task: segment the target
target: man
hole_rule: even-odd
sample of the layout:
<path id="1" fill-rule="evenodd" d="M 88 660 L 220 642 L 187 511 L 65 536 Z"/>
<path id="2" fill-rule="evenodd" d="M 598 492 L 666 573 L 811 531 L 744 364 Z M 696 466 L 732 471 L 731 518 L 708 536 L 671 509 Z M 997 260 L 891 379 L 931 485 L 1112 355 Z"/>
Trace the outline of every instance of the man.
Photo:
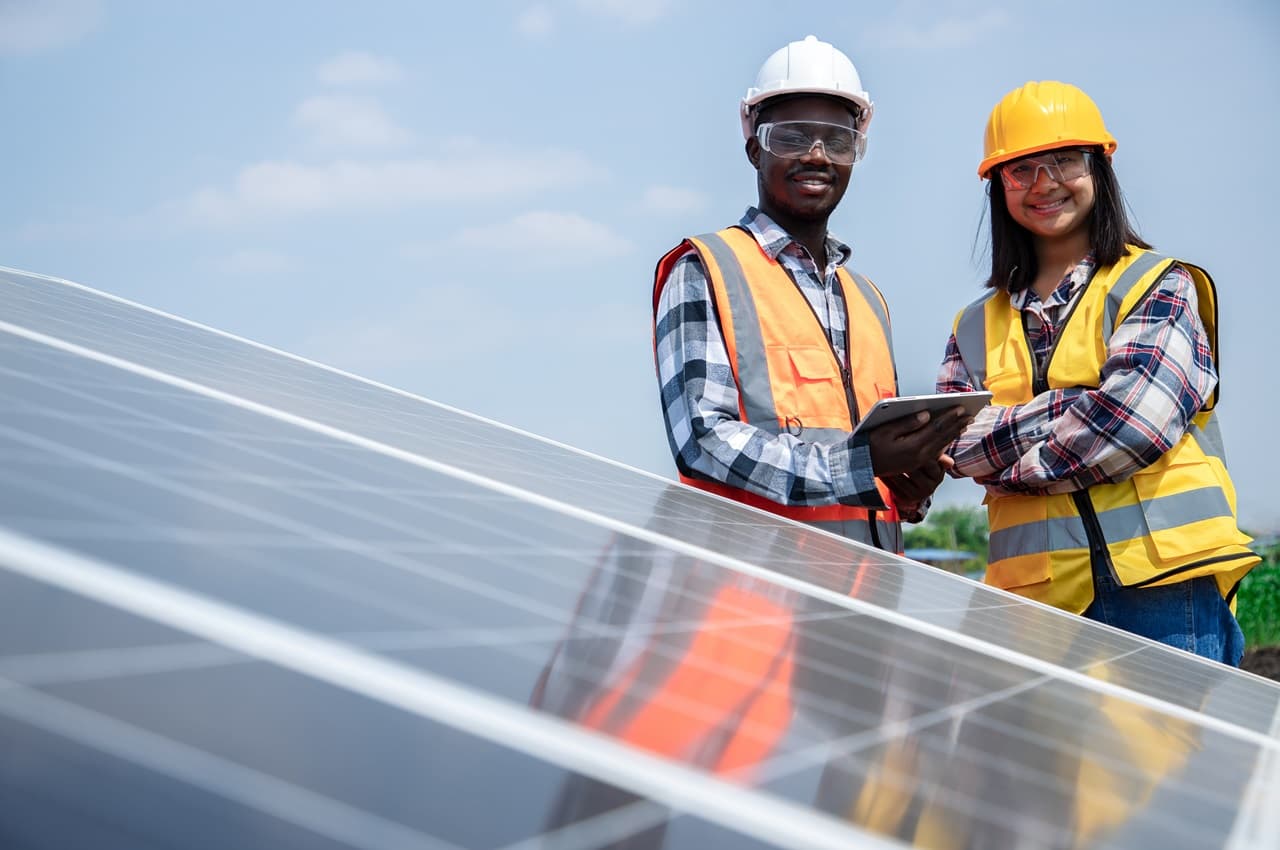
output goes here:
<path id="1" fill-rule="evenodd" d="M 737 226 L 684 241 L 660 260 L 655 274 L 655 351 L 668 437 L 683 482 L 891 551 L 902 551 L 900 518 L 919 521 L 927 498 L 943 478 L 943 450 L 968 421 L 961 407 L 932 418 L 925 414 L 851 437 L 854 424 L 877 400 L 898 394 L 887 307 L 872 283 L 844 269 L 852 250 L 827 232 L 827 221 L 846 191 L 853 165 L 863 153 L 873 106 L 850 59 L 832 46 L 811 36 L 778 50 L 765 62 L 740 107 L 746 155 L 757 172 L 759 207 L 749 209 Z"/>

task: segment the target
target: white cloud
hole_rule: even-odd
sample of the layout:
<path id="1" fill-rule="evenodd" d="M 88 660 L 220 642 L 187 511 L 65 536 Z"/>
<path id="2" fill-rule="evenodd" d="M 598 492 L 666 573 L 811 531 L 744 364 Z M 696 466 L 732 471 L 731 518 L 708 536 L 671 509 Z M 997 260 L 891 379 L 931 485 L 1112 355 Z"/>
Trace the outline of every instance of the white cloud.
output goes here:
<path id="1" fill-rule="evenodd" d="M 32 54 L 65 46 L 75 42 L 93 30 L 99 22 L 101 7 L 99 0 L 0 0 L 0 55 L 13 55 Z"/>
<path id="2" fill-rule="evenodd" d="M 456 151 L 441 157 L 377 161 L 338 160 L 327 164 L 313 165 L 290 161 L 267 161 L 243 168 L 228 187 L 207 187 L 169 205 L 165 212 L 207 224 L 222 225 L 269 216 L 286 216 L 340 211 L 349 213 L 394 209 L 428 203 L 459 202 L 516 197 L 547 188 L 580 184 L 601 177 L 601 171 L 579 154 L 559 151 L 507 152 L 485 150 L 478 144 L 455 144 Z"/>
<path id="3" fill-rule="evenodd" d="M 612 17 L 629 24 L 644 24 L 651 23 L 664 16 L 673 5 L 671 0 L 577 0 L 577 5 L 585 11 L 607 17 Z"/>
<path id="4" fill-rule="evenodd" d="M 554 28 L 554 20 L 551 10 L 547 5 L 539 3 L 532 6 L 523 11 L 516 19 L 516 30 L 527 37 L 543 37 L 549 34 Z"/>
<path id="5" fill-rule="evenodd" d="M 449 245 L 470 249 L 492 249 L 497 246 L 500 253 L 527 265 L 574 264 L 619 256 L 632 251 L 633 245 L 606 225 L 575 213 L 536 210 L 522 213 L 507 221 L 461 230 L 449 241 Z"/>
<path id="6" fill-rule="evenodd" d="M 641 205 L 646 211 L 662 214 L 676 214 L 699 211 L 705 208 L 707 199 L 702 193 L 684 188 L 665 186 L 654 186 L 647 189 L 642 196 Z"/>
<path id="7" fill-rule="evenodd" d="M 246 249 L 237 251 L 216 261 L 214 265 L 217 271 L 234 276 L 251 276 L 277 274 L 293 271 L 297 265 L 294 258 L 278 252 Z"/>
<path id="8" fill-rule="evenodd" d="M 965 47 L 977 44 L 985 37 L 1007 26 L 1010 19 L 1006 11 L 994 9 L 979 13 L 959 14 L 940 18 L 933 6 L 919 7 L 919 14 L 900 13 L 894 21 L 869 28 L 864 39 L 881 47 L 913 49 L 935 49 Z"/>
<path id="9" fill-rule="evenodd" d="M 336 147 L 388 147 L 402 144 L 410 139 L 410 134 L 394 122 L 376 101 L 368 98 L 349 95 L 321 95 L 309 98 L 301 103 L 294 112 L 294 121 L 308 130 L 319 144 Z"/>
<path id="10" fill-rule="evenodd" d="M 399 65 L 393 61 L 364 51 L 347 50 L 320 66 L 317 73 L 320 80 L 326 84 L 338 86 L 393 82 L 402 78 L 403 72 Z"/>

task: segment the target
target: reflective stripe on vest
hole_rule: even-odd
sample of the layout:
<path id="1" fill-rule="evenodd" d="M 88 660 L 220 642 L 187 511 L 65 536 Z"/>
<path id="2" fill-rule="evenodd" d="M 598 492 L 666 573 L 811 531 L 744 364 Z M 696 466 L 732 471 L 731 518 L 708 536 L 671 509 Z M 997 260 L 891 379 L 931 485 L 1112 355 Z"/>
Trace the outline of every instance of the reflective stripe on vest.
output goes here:
<path id="1" fill-rule="evenodd" d="M 1151 251 L 1145 251 L 1126 267 L 1107 294 L 1102 338 L 1104 343 L 1110 340 L 1122 306 L 1140 280 L 1147 276 L 1156 266 L 1167 259 L 1161 255 Z M 1164 276 L 1163 271 L 1159 276 L 1152 275 L 1154 283 Z M 1176 261 L 1169 260 L 1167 265 L 1172 266 Z"/>
<path id="2" fill-rule="evenodd" d="M 849 341 L 846 364 L 838 362 L 825 331 L 802 292 L 783 267 L 765 254 L 753 236 L 738 226 L 688 239 L 660 260 L 655 278 L 654 307 L 672 266 L 691 246 L 702 260 L 739 394 L 740 419 L 774 436 L 785 432 L 804 442 L 827 443 L 847 440 L 855 421 L 855 410 L 866 410 L 881 398 L 896 395 L 896 380 L 891 351 L 889 317 L 882 298 L 871 282 L 842 268 L 837 271 L 848 317 Z M 809 507 L 782 505 L 738 488 L 681 475 L 685 483 L 804 523 L 838 523 L 846 537 L 874 546 L 871 512 L 864 508 L 840 505 Z M 876 484 L 887 510 L 876 511 L 875 528 L 893 530 L 880 536 L 880 545 L 901 552 L 897 511 L 888 488 L 877 480 Z"/>
<path id="3" fill-rule="evenodd" d="M 975 386 L 986 386 L 986 358 L 987 352 L 986 329 L 986 316 L 987 304 L 997 293 L 993 289 L 962 310 L 956 322 L 954 333 L 959 354 Z"/>
<path id="4" fill-rule="evenodd" d="M 1088 490 L 1116 577 L 1126 586 L 1164 583 L 1213 574 L 1225 596 L 1258 559 L 1245 547 L 1250 540 L 1236 524 L 1234 488 L 1227 473 L 1216 415 L 1211 411 L 1216 395 L 1193 420 L 1183 438 L 1156 463 L 1118 484 L 1096 485 Z M 1040 497 L 989 496 L 990 548 L 988 582 L 1069 610 L 1083 611 L 1092 598 L 1092 584 L 1072 572 L 1090 569 L 1089 539 L 1071 493 Z M 1101 268 L 1079 294 L 1053 349 L 1046 376 L 1050 388 L 1097 387 L 1111 333 L 1178 261 L 1131 247 L 1131 253 L 1113 266 Z M 958 314 L 955 326 L 957 348 L 971 375 L 996 394 L 994 404 L 1008 406 L 1032 400 L 1031 350 L 1006 292 L 991 292 Z M 1201 315 L 1216 358 L 1216 293 L 1206 271 L 1182 262 L 1195 281 Z"/>
<path id="5" fill-rule="evenodd" d="M 1111 543 L 1141 538 L 1148 532 L 1163 531 L 1231 514 L 1231 507 L 1221 489 L 1215 486 L 1184 492 L 1151 500 L 1142 504 L 1127 505 L 1096 513 L 1105 538 Z M 1078 516 L 1057 517 L 1002 529 L 991 533 L 989 543 L 992 560 L 1089 547 L 1083 523 Z"/>
<path id="6" fill-rule="evenodd" d="M 766 355 L 762 338 L 758 334 L 744 333 L 737 340 L 735 355 L 736 363 L 735 373 L 739 379 L 740 400 L 746 422 L 774 434 L 780 433 L 780 427 L 767 371 L 758 368 L 757 364 L 764 363 Z M 749 285 L 742 269 L 729 245 L 715 233 L 700 237 L 723 277 L 724 288 L 728 295 L 729 311 L 734 318 L 734 329 L 759 327 L 759 319 Z"/>

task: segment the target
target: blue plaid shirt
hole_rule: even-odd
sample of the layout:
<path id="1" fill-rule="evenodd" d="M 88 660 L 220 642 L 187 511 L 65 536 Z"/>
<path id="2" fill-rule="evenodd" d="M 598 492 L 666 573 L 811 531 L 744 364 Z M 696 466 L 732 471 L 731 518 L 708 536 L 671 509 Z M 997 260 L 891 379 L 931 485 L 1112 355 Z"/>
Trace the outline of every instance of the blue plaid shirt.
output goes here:
<path id="1" fill-rule="evenodd" d="M 656 357 L 663 409 L 671 449 L 680 471 L 743 489 L 781 504 L 807 506 L 840 504 L 877 508 L 885 507 L 877 491 L 866 441 L 804 442 L 787 433 L 773 434 L 739 420 L 739 396 L 703 264 L 691 247 L 674 265 L 662 287 L 656 315 Z M 763 213 L 752 206 L 739 223 L 753 235 L 765 253 L 790 273 L 821 323 L 838 358 L 844 362 L 848 344 L 847 319 L 835 272 L 853 253 L 847 245 L 827 234 L 825 269 L 819 270 L 809 251 Z"/>

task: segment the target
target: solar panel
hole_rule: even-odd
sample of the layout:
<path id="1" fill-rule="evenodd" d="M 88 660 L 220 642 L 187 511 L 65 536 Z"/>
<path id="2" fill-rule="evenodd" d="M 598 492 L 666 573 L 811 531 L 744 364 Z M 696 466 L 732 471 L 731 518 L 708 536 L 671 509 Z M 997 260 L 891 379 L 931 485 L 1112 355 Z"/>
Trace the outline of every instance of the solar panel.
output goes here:
<path id="1" fill-rule="evenodd" d="M 65 282 L 0 269 L 0 453 L 5 469 L 0 506 L 0 847 L 889 847 L 1274 847 L 1280 832 L 1280 688 L 1274 684 L 368 381 Z"/>

